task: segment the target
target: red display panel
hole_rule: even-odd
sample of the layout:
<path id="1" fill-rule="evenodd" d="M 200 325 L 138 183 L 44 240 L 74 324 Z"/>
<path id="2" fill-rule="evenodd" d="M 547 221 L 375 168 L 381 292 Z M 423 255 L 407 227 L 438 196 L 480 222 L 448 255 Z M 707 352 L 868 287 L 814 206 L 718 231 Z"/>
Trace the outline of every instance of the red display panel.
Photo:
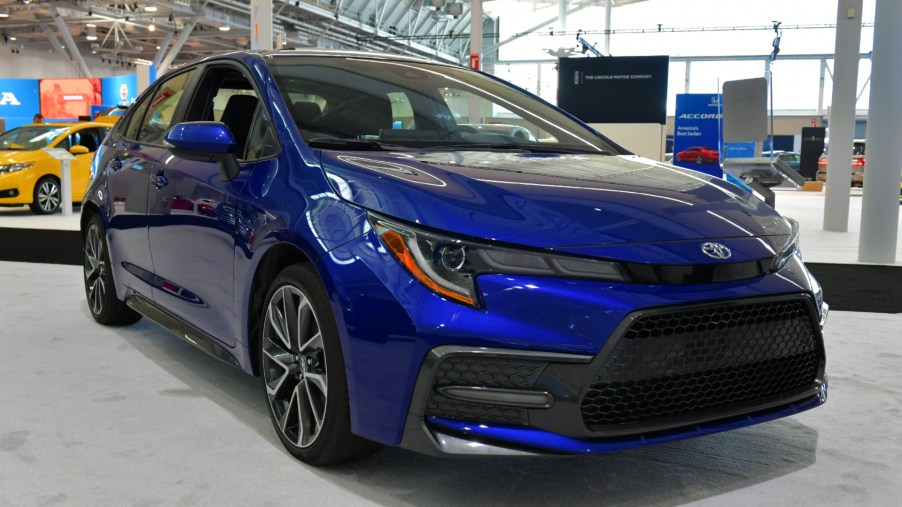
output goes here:
<path id="1" fill-rule="evenodd" d="M 65 118 L 76 119 L 80 116 L 88 116 L 92 105 L 102 105 L 101 78 L 72 78 L 70 79 L 40 79 L 40 94 L 41 114 L 46 118 L 60 119 Z"/>

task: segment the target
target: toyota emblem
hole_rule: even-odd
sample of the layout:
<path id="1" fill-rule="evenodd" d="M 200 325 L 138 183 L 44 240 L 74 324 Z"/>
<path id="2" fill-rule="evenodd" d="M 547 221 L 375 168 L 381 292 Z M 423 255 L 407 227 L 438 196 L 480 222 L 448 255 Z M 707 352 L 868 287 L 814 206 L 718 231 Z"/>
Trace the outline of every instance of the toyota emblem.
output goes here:
<path id="1" fill-rule="evenodd" d="M 712 258 L 720 260 L 725 260 L 730 258 L 732 254 L 729 248 L 722 244 L 714 242 L 706 242 L 701 245 L 701 249 L 704 254 Z"/>

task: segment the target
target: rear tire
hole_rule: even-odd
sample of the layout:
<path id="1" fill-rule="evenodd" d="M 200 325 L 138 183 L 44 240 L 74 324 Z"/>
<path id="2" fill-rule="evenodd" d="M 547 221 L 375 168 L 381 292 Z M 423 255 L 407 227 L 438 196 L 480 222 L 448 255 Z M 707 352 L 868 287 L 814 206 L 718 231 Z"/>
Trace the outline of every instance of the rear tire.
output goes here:
<path id="1" fill-rule="evenodd" d="M 38 180 L 34 187 L 32 203 L 28 205 L 34 213 L 39 215 L 52 214 L 60 209 L 62 198 L 60 183 L 54 176 L 45 176 Z"/>
<path id="2" fill-rule="evenodd" d="M 83 236 L 84 279 L 87 302 L 93 318 L 99 323 L 106 325 L 124 325 L 131 324 L 140 320 L 142 316 L 117 298 L 115 283 L 113 278 L 103 222 L 98 215 L 93 215 L 90 219 L 86 230 Z"/>
<path id="3" fill-rule="evenodd" d="M 265 398 L 272 422 L 280 441 L 291 454 L 300 460 L 313 465 L 330 465 L 356 460 L 377 451 L 381 446 L 351 433 L 349 398 L 341 345 L 332 311 L 324 288 L 313 268 L 306 265 L 293 265 L 279 273 L 270 286 L 263 311 L 260 341 L 260 368 Z"/>

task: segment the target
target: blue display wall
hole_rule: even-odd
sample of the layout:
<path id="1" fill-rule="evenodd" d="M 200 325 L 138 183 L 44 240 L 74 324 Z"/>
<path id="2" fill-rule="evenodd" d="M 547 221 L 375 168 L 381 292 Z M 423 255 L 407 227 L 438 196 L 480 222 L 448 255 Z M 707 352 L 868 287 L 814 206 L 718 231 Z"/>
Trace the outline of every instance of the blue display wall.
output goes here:
<path id="1" fill-rule="evenodd" d="M 0 118 L 5 118 L 5 125 L 7 130 L 32 122 L 34 115 L 40 112 L 39 79 L 0 79 Z"/>

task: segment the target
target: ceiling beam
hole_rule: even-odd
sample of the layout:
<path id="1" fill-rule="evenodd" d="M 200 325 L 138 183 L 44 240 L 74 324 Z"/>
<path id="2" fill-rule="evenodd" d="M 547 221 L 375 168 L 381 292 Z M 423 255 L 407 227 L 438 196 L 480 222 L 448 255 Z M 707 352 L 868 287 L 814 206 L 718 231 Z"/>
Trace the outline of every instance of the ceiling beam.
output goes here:
<path id="1" fill-rule="evenodd" d="M 73 39 L 66 24 L 58 10 L 54 6 L 51 10 L 52 19 L 56 25 L 72 59 L 79 67 L 81 76 L 87 78 L 92 77 L 91 73 L 86 64 L 81 54 L 77 45 Z"/>
<path id="2" fill-rule="evenodd" d="M 168 69 L 188 39 L 198 22 L 200 15 L 196 15 L 187 22 L 178 37 L 166 56 L 162 60 L 158 68 L 158 75 L 164 74 Z"/>
<path id="3" fill-rule="evenodd" d="M 63 48 L 59 40 L 53 32 L 49 25 L 45 24 L 42 24 L 42 29 L 50 43 L 51 47 L 59 54 L 61 58 L 69 64 L 77 77 L 79 74 L 79 68 Z"/>

